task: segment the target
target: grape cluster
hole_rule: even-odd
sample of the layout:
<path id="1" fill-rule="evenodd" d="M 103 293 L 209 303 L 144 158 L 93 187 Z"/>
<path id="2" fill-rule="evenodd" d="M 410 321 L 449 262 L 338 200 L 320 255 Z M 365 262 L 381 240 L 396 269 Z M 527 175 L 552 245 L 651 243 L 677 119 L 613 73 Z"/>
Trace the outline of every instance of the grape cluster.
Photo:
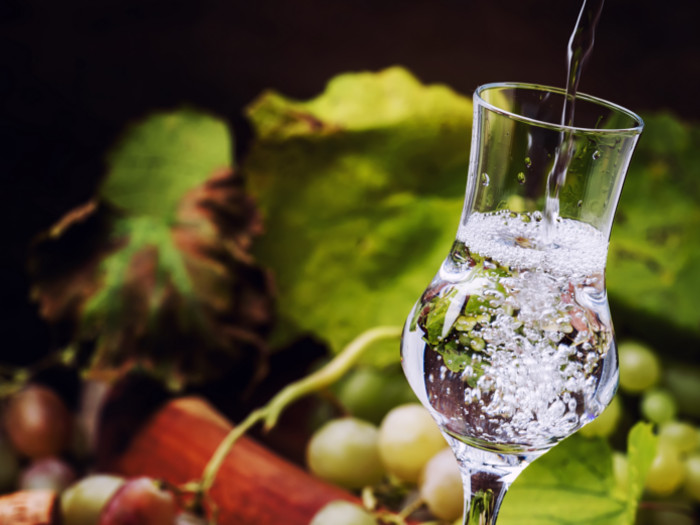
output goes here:
<path id="1" fill-rule="evenodd" d="M 0 494 L 24 490 L 49 490 L 57 495 L 58 522 L 64 525 L 204 525 L 205 521 L 181 510 L 174 493 L 155 480 L 145 477 L 127 479 L 114 475 L 90 473 L 90 427 L 96 425 L 95 390 L 90 388 L 92 407 L 87 410 L 72 411 L 58 392 L 46 385 L 30 382 L 8 396 L 0 412 Z"/>
<path id="2" fill-rule="evenodd" d="M 47 489 L 61 492 L 76 479 L 76 470 L 73 464 L 64 458 L 71 453 L 72 437 L 74 433 L 74 418 L 63 399 L 52 388 L 36 383 L 30 383 L 9 396 L 4 404 L 0 413 L 2 424 L 0 433 L 0 493 L 15 490 Z"/>
<path id="3" fill-rule="evenodd" d="M 318 477 L 351 489 L 376 487 L 384 480 L 407 491 L 402 504 L 412 499 L 414 507 L 422 506 L 434 519 L 453 520 L 461 516 L 463 505 L 462 481 L 455 457 L 428 411 L 420 403 L 412 402 L 396 406 L 388 412 L 378 426 L 355 417 L 344 417 L 330 420 L 315 432 L 308 444 L 307 457 L 309 469 Z M 315 525 L 376 524 L 376 518 L 368 510 L 349 502 L 333 501 L 318 512 L 311 523 Z"/>
<path id="4" fill-rule="evenodd" d="M 307 451 L 308 467 L 315 475 L 354 491 L 373 489 L 387 483 L 409 489 L 394 510 L 408 507 L 421 509 L 427 520 L 453 521 L 461 516 L 463 506 L 461 477 L 456 460 L 427 410 L 416 401 L 393 407 L 375 423 L 366 421 L 351 410 L 352 417 L 332 419 L 319 428 L 310 440 Z M 687 390 L 680 391 L 677 385 L 693 384 L 693 381 L 676 381 L 662 365 L 658 355 L 649 345 L 634 341 L 622 341 L 618 348 L 620 367 L 620 390 L 604 412 L 596 419 L 578 431 L 584 437 L 610 439 L 614 449 L 618 442 L 623 447 L 628 430 L 639 419 L 653 423 L 658 437 L 658 448 L 645 484 L 645 499 L 673 498 L 696 506 L 700 501 L 700 430 L 697 426 L 697 414 L 689 412 L 679 403 L 689 396 Z M 347 502 L 335 501 L 320 510 L 311 525 L 382 523 L 381 514 L 365 501 L 363 506 Z M 628 466 L 626 453 L 615 451 L 613 455 L 613 471 L 619 487 L 627 487 Z M 340 391 L 342 403 L 347 395 L 351 401 L 350 406 L 360 406 L 361 392 L 348 387 L 354 384 L 369 384 L 366 379 L 348 381 Z M 375 399 L 382 399 L 375 384 L 371 390 Z M 696 393 L 700 392 L 700 375 L 695 378 Z"/>
<path id="5" fill-rule="evenodd" d="M 620 391 L 600 417 L 579 431 L 582 435 L 610 437 L 619 426 L 623 416 L 631 414 L 654 424 L 658 434 L 658 447 L 645 486 L 648 495 L 655 498 L 672 496 L 686 498 L 695 503 L 700 502 L 700 431 L 693 420 L 681 414 L 678 393 L 671 390 L 674 381 L 665 372 L 655 351 L 647 345 L 636 341 L 623 341 L 618 348 L 620 371 Z M 618 477 L 625 477 L 625 456 L 617 453 L 615 468 Z M 700 383 L 700 376 L 695 379 Z"/>

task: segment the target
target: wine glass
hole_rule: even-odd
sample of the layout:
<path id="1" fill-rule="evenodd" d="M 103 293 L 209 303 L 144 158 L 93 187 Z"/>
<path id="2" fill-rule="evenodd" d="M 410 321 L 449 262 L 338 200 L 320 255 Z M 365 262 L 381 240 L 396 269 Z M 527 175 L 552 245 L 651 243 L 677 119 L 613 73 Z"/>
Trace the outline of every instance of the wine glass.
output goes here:
<path id="1" fill-rule="evenodd" d="M 465 496 L 464 525 L 495 524 L 500 505 L 509 486 L 530 462 L 598 416 L 611 401 L 618 384 L 617 355 L 605 284 L 605 269 L 609 237 L 624 178 L 643 123 L 637 115 L 615 104 L 583 94 L 576 95 L 576 117 L 571 127 L 560 124 L 565 99 L 573 102 L 564 90 L 531 84 L 499 83 L 480 86 L 475 93 L 471 152 L 465 202 L 454 244 L 438 272 L 411 311 L 404 328 L 401 347 L 403 370 L 416 395 L 432 414 L 457 457 L 462 474 Z M 566 163 L 561 162 L 562 151 L 566 152 Z"/>

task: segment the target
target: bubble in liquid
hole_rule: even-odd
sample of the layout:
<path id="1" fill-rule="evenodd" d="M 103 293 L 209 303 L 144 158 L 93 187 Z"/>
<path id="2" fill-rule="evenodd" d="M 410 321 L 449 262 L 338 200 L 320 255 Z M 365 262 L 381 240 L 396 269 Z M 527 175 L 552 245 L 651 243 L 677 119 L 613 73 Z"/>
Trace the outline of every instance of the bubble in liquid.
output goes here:
<path id="1" fill-rule="evenodd" d="M 526 167 L 529 168 L 532 166 L 532 162 L 530 158 L 531 157 L 525 157 L 525 159 L 524 159 Z"/>
<path id="2" fill-rule="evenodd" d="M 523 172 L 519 172 L 517 175 L 517 179 L 520 184 L 524 184 L 526 181 L 526 177 L 524 173 Z"/>
<path id="3" fill-rule="evenodd" d="M 595 150 L 592 155 L 593 160 L 598 160 L 601 156 L 601 154 L 599 150 Z"/>
<path id="4" fill-rule="evenodd" d="M 481 181 L 483 186 L 488 186 L 490 182 L 490 179 L 487 173 L 485 172 L 484 171 L 481 175 Z"/>
<path id="5" fill-rule="evenodd" d="M 581 200 L 580 199 L 577 203 L 577 207 L 581 208 L 583 204 L 583 201 Z"/>

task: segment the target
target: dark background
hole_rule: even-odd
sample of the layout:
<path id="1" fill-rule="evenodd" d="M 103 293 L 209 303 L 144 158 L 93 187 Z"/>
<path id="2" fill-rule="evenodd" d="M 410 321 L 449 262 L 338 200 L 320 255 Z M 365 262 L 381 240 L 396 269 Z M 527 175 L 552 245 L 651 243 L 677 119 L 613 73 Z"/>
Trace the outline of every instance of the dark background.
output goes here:
<path id="1" fill-rule="evenodd" d="M 465 95 L 484 82 L 512 80 L 564 85 L 565 49 L 580 7 L 580 0 L 433 0 L 290 0 L 286 1 L 102 0 L 0 0 L 0 219 L 4 235 L 0 256 L 0 346 L 0 361 L 11 356 L 29 360 L 48 346 L 50 337 L 27 300 L 26 253 L 31 239 L 71 208 L 87 200 L 103 172 L 102 156 L 127 123 L 154 110 L 192 104 L 220 115 L 233 125 L 240 155 L 250 134 L 241 110 L 267 87 L 294 97 L 309 98 L 321 92 L 327 80 L 337 73 L 404 65 L 425 82 L 446 83 Z M 693 122 L 700 118 L 698 3 L 685 0 L 607 0 L 599 26 L 594 53 L 581 81 L 581 90 L 608 99 L 638 111 L 669 110 Z"/>

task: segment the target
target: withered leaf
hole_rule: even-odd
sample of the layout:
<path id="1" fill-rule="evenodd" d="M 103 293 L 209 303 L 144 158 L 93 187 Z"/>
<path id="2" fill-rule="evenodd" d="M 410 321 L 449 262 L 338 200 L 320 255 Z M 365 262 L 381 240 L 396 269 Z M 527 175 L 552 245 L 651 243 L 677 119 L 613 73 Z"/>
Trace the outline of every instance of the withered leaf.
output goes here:
<path id="1" fill-rule="evenodd" d="M 39 302 L 41 315 L 55 327 L 61 344 L 91 347 L 88 369 L 94 373 L 118 373 L 137 364 L 150 369 L 175 388 L 232 370 L 241 390 L 264 369 L 265 337 L 272 323 L 272 287 L 268 272 L 254 261 L 249 252 L 254 238 L 262 232 L 261 220 L 254 202 L 246 193 L 240 176 L 227 165 L 212 166 L 212 160 L 226 162 L 230 145 L 225 127 L 210 117 L 187 111 L 177 114 L 155 115 L 133 129 L 111 155 L 112 168 L 96 199 L 68 214 L 39 239 L 30 264 L 34 280 L 33 297 Z M 181 192 L 179 199 L 171 188 L 161 194 L 159 189 L 170 177 Z M 211 150 L 211 143 L 218 143 L 228 151 L 218 154 Z M 178 164 L 175 159 L 186 155 L 188 161 Z M 147 157 L 147 169 L 137 161 Z M 190 134 L 198 134 L 197 140 L 187 140 Z M 170 140 L 163 143 L 159 130 Z M 203 141 L 203 134 L 214 140 Z"/>

